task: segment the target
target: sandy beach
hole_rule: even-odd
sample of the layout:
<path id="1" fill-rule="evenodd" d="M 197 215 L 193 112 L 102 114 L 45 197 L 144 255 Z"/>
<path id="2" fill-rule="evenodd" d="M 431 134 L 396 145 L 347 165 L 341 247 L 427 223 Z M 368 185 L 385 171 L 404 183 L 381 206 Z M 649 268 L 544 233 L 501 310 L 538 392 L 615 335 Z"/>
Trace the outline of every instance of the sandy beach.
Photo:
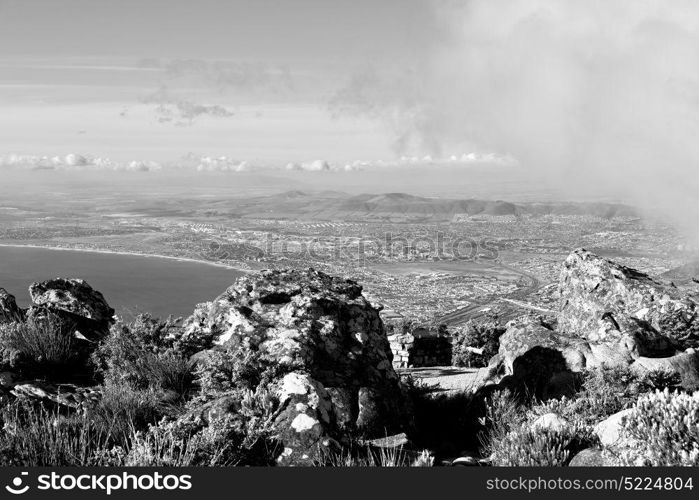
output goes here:
<path id="1" fill-rule="evenodd" d="M 16 244 L 0 243 L 0 247 L 19 248 L 32 248 L 48 250 L 63 251 L 80 252 L 129 256 L 148 257 L 163 259 L 167 259 L 176 261 L 203 264 L 238 271 L 244 273 L 252 272 L 253 270 L 234 267 L 222 263 L 183 257 L 179 257 L 164 255 L 133 252 L 117 251 L 102 249 L 71 248 L 63 247 L 40 245 Z"/>

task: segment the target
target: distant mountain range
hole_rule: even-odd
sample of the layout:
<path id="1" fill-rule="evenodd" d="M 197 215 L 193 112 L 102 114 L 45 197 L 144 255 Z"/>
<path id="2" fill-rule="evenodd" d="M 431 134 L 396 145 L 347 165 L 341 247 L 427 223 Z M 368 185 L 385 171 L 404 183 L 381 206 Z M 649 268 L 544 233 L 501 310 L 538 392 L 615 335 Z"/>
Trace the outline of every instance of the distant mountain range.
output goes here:
<path id="1" fill-rule="evenodd" d="M 493 201 L 473 199 L 429 198 L 400 193 L 366 194 L 352 195 L 338 191 L 328 191 L 310 192 L 295 190 L 272 196 L 263 196 L 241 199 L 212 201 L 207 203 L 207 211 L 234 216 L 256 218 L 277 218 L 281 219 L 363 221 L 372 220 L 429 222 L 450 221 L 456 217 L 541 215 L 586 215 L 610 218 L 617 216 L 637 216 L 637 212 L 630 206 L 616 203 L 591 202 L 587 203 L 558 202 L 548 203 L 516 203 L 500 200 Z"/>

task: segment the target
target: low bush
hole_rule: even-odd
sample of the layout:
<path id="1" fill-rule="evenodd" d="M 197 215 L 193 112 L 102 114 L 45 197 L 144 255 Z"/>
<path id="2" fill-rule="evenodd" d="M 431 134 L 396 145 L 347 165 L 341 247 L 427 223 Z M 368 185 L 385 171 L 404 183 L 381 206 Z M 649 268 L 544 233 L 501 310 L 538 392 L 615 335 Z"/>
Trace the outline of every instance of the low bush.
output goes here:
<path id="1" fill-rule="evenodd" d="M 482 367 L 487 366 L 490 359 L 498 352 L 500 336 L 505 332 L 505 328 L 495 321 L 481 322 L 476 322 L 471 320 L 463 327 L 456 330 L 452 333 L 452 366 L 475 367 Z"/>
<path id="2" fill-rule="evenodd" d="M 137 433 L 134 438 L 133 445 L 126 459 L 128 465 L 147 465 L 156 466 L 179 465 L 203 466 L 266 465 L 273 465 L 281 450 L 272 437 L 272 422 L 280 403 L 272 393 L 264 389 L 256 391 L 246 391 L 242 399 L 229 402 L 238 405 L 235 412 L 218 413 L 193 404 L 180 418 L 163 420 L 158 424 L 150 427 L 147 432 Z"/>
<path id="3" fill-rule="evenodd" d="M 532 405 L 529 411 L 533 419 L 547 413 L 555 413 L 565 418 L 574 424 L 590 428 L 615 413 L 631 407 L 638 399 L 640 395 L 662 389 L 679 387 L 680 383 L 679 376 L 665 372 L 652 371 L 642 375 L 637 374 L 626 368 L 603 368 L 586 371 L 581 391 L 572 398 L 563 398 Z"/>
<path id="4" fill-rule="evenodd" d="M 493 466 L 565 466 L 576 452 L 588 446 L 594 441 L 591 429 L 571 421 L 564 429 L 554 430 L 533 427 L 533 422 L 541 411 L 539 406 L 528 407 L 518 404 L 518 400 L 508 391 L 494 392 L 487 402 L 484 423 L 488 430 L 483 436 L 483 453 L 491 459 Z"/>
<path id="5" fill-rule="evenodd" d="M 375 448 L 368 446 L 358 446 L 354 448 L 343 448 L 339 452 L 328 455 L 316 465 L 328 467 L 430 467 L 434 465 L 434 456 L 427 450 L 416 452 L 399 447 L 393 448 Z"/>
<path id="6" fill-rule="evenodd" d="M 146 430 L 164 417 L 178 414 L 180 409 L 163 402 L 163 393 L 152 389 L 135 389 L 128 385 L 109 382 L 100 387 L 103 396 L 96 404 L 88 409 L 88 414 L 96 426 L 102 429 L 109 438 L 110 444 L 127 448 L 134 432 Z"/>
<path id="7" fill-rule="evenodd" d="M 63 415 L 57 411 L 30 405 L 20 401 L 16 401 L 3 407 L 1 412 L 3 427 L 0 433 L 0 466 L 85 466 L 112 465 L 107 461 L 109 437 L 107 432 L 85 414 Z"/>
<path id="8" fill-rule="evenodd" d="M 117 384 L 126 384 L 137 389 L 159 389 L 173 391 L 181 397 L 189 391 L 194 377 L 191 364 L 187 355 L 179 351 L 173 346 L 174 340 L 173 332 L 177 327 L 177 322 L 171 319 L 163 320 L 155 319 L 148 315 L 140 315 L 131 324 L 118 323 L 111 328 L 110 333 L 93 354 L 92 360 L 105 381 Z"/>
<path id="9" fill-rule="evenodd" d="M 76 347 L 74 335 L 75 327 L 50 313 L 39 317 L 30 317 L 26 321 L 0 325 L 0 338 L 2 363 L 6 369 L 11 369 L 27 376 L 46 378 L 58 374 L 64 375 L 74 373 L 77 364 L 81 366 L 80 353 Z"/>
<path id="10" fill-rule="evenodd" d="M 699 391 L 692 395 L 672 392 L 666 389 L 642 396 L 622 423 L 622 435 L 627 441 L 627 446 L 623 448 L 618 456 L 619 464 L 627 466 L 699 466 Z"/>
<path id="11" fill-rule="evenodd" d="M 493 466 L 516 466 L 520 467 L 533 466 L 565 466 L 576 453 L 587 446 L 588 440 L 582 436 L 580 431 L 574 428 L 558 430 L 534 429 L 523 425 L 518 428 L 509 432 L 503 436 L 490 442 L 491 459 Z"/>

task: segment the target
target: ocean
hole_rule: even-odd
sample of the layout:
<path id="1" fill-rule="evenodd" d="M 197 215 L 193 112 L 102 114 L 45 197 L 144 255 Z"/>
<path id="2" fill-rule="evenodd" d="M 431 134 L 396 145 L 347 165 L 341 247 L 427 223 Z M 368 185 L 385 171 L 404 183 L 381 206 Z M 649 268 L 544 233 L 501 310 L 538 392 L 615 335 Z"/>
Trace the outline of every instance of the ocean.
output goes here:
<path id="1" fill-rule="evenodd" d="M 163 318 L 169 315 L 186 317 L 191 314 L 197 303 L 212 300 L 245 273 L 242 271 L 204 263 L 151 256 L 127 255 L 108 253 L 23 247 L 0 247 L 0 286 L 15 296 L 20 306 L 27 307 L 30 303 L 28 289 L 31 283 L 58 277 L 84 279 L 95 289 L 101 292 L 119 316 L 128 321 L 138 314 L 147 312 Z"/>

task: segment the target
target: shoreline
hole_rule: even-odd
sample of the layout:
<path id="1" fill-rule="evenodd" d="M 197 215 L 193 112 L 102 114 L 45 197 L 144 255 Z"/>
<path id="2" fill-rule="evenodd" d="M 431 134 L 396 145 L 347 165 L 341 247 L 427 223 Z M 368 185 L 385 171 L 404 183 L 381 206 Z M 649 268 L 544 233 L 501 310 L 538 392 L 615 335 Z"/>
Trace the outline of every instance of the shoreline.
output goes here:
<path id="1" fill-rule="evenodd" d="M 253 272 L 253 270 L 234 267 L 226 264 L 186 257 L 178 257 L 165 255 L 141 253 L 135 252 L 117 251 L 101 249 L 68 248 L 62 247 L 25 244 L 18 244 L 0 243 L 0 247 L 19 248 L 31 248 L 58 251 L 68 251 L 118 255 L 140 257 L 147 257 L 173 260 L 177 261 L 201 264 L 219 267 L 244 273 L 248 273 Z"/>

